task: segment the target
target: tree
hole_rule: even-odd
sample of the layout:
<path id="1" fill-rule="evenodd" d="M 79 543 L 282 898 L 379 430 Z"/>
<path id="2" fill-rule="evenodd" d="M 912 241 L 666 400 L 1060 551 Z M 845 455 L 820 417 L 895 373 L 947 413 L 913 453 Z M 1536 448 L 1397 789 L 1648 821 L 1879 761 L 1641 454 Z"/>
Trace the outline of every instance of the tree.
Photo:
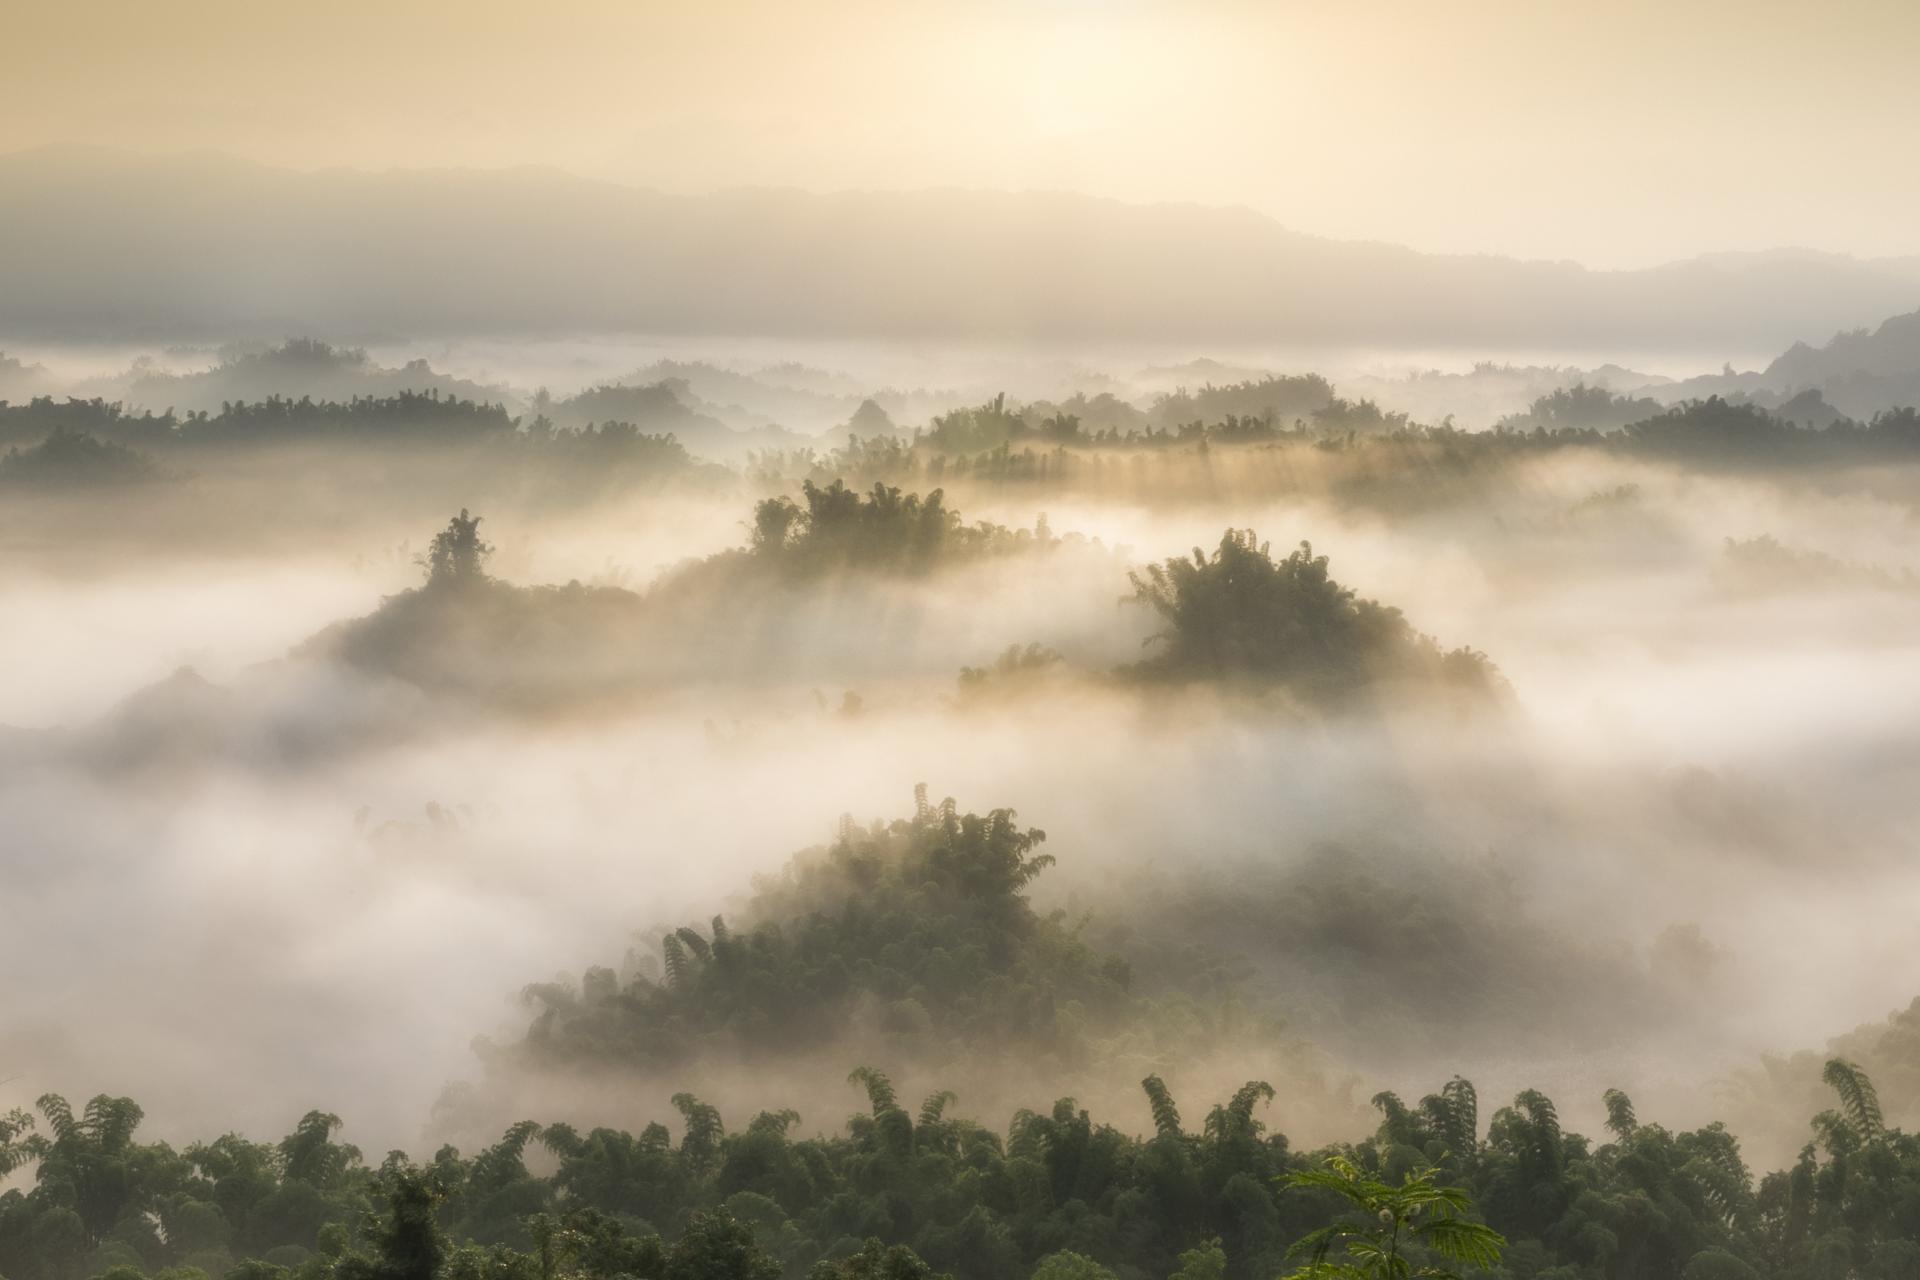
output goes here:
<path id="1" fill-rule="evenodd" d="M 1308 1264 L 1292 1274 L 1302 1280 L 1412 1280 L 1418 1276 L 1446 1280 L 1457 1273 L 1423 1260 L 1429 1252 L 1447 1261 L 1488 1268 L 1498 1263 L 1507 1240 L 1491 1228 L 1467 1217 L 1473 1206 L 1465 1189 L 1436 1186 L 1434 1169 L 1409 1172 L 1398 1187 L 1371 1178 L 1346 1157 L 1332 1156 L 1324 1169 L 1290 1173 L 1281 1180 L 1288 1187 L 1333 1192 L 1359 1211 L 1359 1216 L 1340 1219 L 1303 1237 L 1289 1253 L 1308 1256 Z M 1328 1260 L 1337 1249 L 1345 1255 L 1340 1261 Z"/>
<path id="2" fill-rule="evenodd" d="M 1169 625 L 1149 642 L 1162 645 L 1161 653 L 1134 669 L 1140 675 L 1171 679 L 1240 678 L 1283 684 L 1312 699 L 1329 700 L 1349 695 L 1378 678 L 1421 677 L 1487 688 L 1497 679 L 1485 657 L 1465 648 L 1447 653 L 1409 624 L 1399 610 L 1359 597 L 1330 576 L 1327 556 L 1316 556 L 1308 542 L 1278 560 L 1252 530 L 1228 529 L 1211 556 L 1196 547 L 1190 557 L 1176 557 L 1129 575 L 1134 591 L 1131 601 L 1152 607 Z"/>
<path id="3" fill-rule="evenodd" d="M 1220 1239 L 1216 1237 L 1179 1255 L 1179 1269 L 1171 1275 L 1170 1280 L 1224 1280 L 1226 1265 L 1226 1256 Z"/>
<path id="4" fill-rule="evenodd" d="M 426 1173 L 403 1165 L 391 1171 L 387 1215 L 375 1221 L 370 1232 L 372 1255 L 352 1254 L 341 1260 L 334 1273 L 336 1280 L 437 1280 L 448 1253 L 447 1241 L 436 1216 L 442 1193 Z"/>
<path id="5" fill-rule="evenodd" d="M 444 587 L 477 583 L 486 580 L 484 565 L 494 548 L 479 538 L 478 528 L 482 518 L 470 515 L 463 507 L 450 521 L 446 529 L 435 535 L 424 558 L 429 586 Z"/>
<path id="6" fill-rule="evenodd" d="M 887 1247 L 879 1239 L 869 1237 L 858 1252 L 839 1259 L 818 1261 L 808 1270 L 806 1280 L 951 1280 L 950 1276 L 937 1272 L 909 1248 L 902 1245 Z"/>
<path id="7" fill-rule="evenodd" d="M 1876 1089 L 1864 1071 L 1857 1064 L 1836 1058 L 1828 1061 L 1823 1069 L 1823 1079 L 1840 1097 L 1842 1118 L 1858 1143 L 1865 1144 L 1877 1141 L 1884 1134 L 1884 1123 Z"/>
<path id="8" fill-rule="evenodd" d="M 756 1244 L 751 1228 L 740 1222 L 724 1209 L 693 1213 L 683 1236 L 667 1254 L 662 1280 L 779 1280 L 782 1269 L 780 1263 Z"/>
<path id="9" fill-rule="evenodd" d="M 1032 1274 L 1032 1280 L 1116 1280 L 1113 1272 L 1088 1257 L 1070 1250 L 1061 1250 L 1040 1260 Z"/>

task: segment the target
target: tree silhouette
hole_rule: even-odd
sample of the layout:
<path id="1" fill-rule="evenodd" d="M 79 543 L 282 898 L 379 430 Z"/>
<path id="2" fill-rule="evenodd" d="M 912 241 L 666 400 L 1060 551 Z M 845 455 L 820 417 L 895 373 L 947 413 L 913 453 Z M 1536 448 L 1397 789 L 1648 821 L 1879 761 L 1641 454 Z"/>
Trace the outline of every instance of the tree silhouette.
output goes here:
<path id="1" fill-rule="evenodd" d="M 486 581 L 485 562 L 495 548 L 482 541 L 477 531 L 482 519 L 472 515 L 463 507 L 445 529 L 436 534 L 423 558 L 429 586 L 442 589 L 472 585 Z"/>

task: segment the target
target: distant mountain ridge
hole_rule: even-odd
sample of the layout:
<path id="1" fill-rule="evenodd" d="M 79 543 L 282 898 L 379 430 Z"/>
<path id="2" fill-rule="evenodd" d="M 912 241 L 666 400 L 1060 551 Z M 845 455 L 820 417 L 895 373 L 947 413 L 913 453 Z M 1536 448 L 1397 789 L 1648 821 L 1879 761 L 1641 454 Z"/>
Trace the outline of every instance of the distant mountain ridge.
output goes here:
<path id="1" fill-rule="evenodd" d="M 104 150 L 50 149 L 0 156 L 0 335 L 46 339 L 278 336 L 291 332 L 430 335 L 620 332 L 861 339 L 1268 343 L 1392 347 L 1779 349 L 1802 334 L 1851 329 L 1920 306 L 1920 265 L 1910 258 L 1867 261 L 1803 251 L 1718 255 L 1640 271 L 1592 271 L 1574 264 L 1423 254 L 1403 247 L 1307 237 L 1246 209 L 1127 204 L 1066 193 L 955 191 L 812 194 L 764 189 L 678 197 L 536 169 L 293 172 L 207 154 L 145 156 Z"/>
<path id="2" fill-rule="evenodd" d="M 1837 413 L 1864 421 L 1879 411 L 1920 404 L 1920 310 L 1887 318 L 1872 328 L 1854 328 L 1837 333 L 1820 348 L 1798 340 L 1761 370 L 1726 371 L 1645 388 L 1648 394 L 1669 402 L 1715 394 L 1743 398 L 1797 420 L 1819 424 Z"/>

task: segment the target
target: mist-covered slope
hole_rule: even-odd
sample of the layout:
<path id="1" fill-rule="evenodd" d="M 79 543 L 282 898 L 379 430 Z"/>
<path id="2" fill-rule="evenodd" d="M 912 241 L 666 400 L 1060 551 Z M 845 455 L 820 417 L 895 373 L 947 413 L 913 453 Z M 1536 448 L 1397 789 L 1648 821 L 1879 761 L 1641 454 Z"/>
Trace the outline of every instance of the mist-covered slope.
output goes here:
<path id="1" fill-rule="evenodd" d="M 836 337 L 1295 342 L 1326 346 L 1627 346 L 1726 350 L 1782 347 L 1806 333 L 1851 328 L 1920 304 L 1913 265 L 1801 253 L 1725 256 L 1630 272 L 1593 272 L 1572 264 L 1425 255 L 1394 246 L 1331 241 L 1294 233 L 1247 209 L 1128 205 L 1069 194 L 937 191 L 816 195 L 766 189 L 681 198 L 533 169 L 494 171 L 292 172 L 205 154 L 146 157 L 110 151 L 50 149 L 0 158 L 0 332 L 51 338 L 328 331 L 348 335 L 612 331 Z"/>

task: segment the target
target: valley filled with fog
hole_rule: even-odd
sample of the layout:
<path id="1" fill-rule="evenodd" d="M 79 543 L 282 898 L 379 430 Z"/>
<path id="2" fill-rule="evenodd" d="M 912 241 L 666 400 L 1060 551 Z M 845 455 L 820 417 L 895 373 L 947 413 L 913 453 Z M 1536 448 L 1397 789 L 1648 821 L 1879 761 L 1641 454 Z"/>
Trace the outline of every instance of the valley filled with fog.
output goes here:
<path id="1" fill-rule="evenodd" d="M 955 0 L 69 4 L 9 4 L 0 92 L 0 1280 L 1914 1280 L 1920 1268 L 1920 172 L 1911 162 L 1920 6 L 1241 0 Z"/>
<path id="2" fill-rule="evenodd" d="M 1141 1074 L 1202 1095 L 1258 1075 L 1296 1141 L 1333 1141 L 1369 1124 L 1368 1097 L 1459 1072 L 1496 1096 L 1538 1086 L 1589 1125 L 1612 1086 L 1679 1125 L 1726 1118 L 1764 1161 L 1792 1157 L 1826 1046 L 1914 1000 L 1910 791 L 1918 781 L 1920 570 L 1911 552 L 1920 434 L 1887 405 L 1793 422 L 1798 392 L 1554 366 L 1339 381 L 1216 364 L 1101 367 L 865 353 L 866 368 L 926 378 L 930 390 L 737 353 L 658 364 L 565 391 L 509 380 L 556 358 L 497 347 L 399 361 L 307 341 L 64 373 L 21 361 L 43 395 L 4 408 L 0 819 L 8 838 L 4 964 L 32 977 L 0 1036 L 11 1091 L 138 1092 L 160 1134 L 283 1127 L 315 1104 L 348 1116 L 346 1134 L 371 1148 L 482 1140 L 518 1117 L 628 1124 L 694 1080 L 726 1111 L 779 1102 L 831 1117 L 847 1067 L 872 1061 L 909 1088 L 967 1082 L 959 1107 L 990 1120 L 1070 1077 L 1079 1099 L 1142 1126 Z M 971 811 L 1007 808 L 1048 834 L 1033 906 L 1129 969 L 1128 1009 L 1053 1013 L 1030 1053 L 959 1036 L 927 993 L 849 1007 L 775 1060 L 716 1031 L 659 1060 L 528 1037 L 547 1009 L 577 1020 L 584 974 L 659 981 L 662 939 L 685 924 L 755 915 L 755 885 L 848 828 L 912 815 L 917 783 Z M 1242 553 L 1280 563 L 1304 541 L 1337 583 L 1404 615 L 1406 636 L 1302 634 L 1277 666 L 1206 631 L 1234 625 L 1232 597 L 1196 617 L 1156 609 L 1146 567 L 1213 549 L 1243 528 Z M 434 565 L 434 539 L 466 508 L 470 578 Z M 1920 1083 L 1896 1056 L 1882 1085 L 1889 1118 L 1914 1116 Z M 1445 426 L 1447 395 L 1481 423 Z"/>

